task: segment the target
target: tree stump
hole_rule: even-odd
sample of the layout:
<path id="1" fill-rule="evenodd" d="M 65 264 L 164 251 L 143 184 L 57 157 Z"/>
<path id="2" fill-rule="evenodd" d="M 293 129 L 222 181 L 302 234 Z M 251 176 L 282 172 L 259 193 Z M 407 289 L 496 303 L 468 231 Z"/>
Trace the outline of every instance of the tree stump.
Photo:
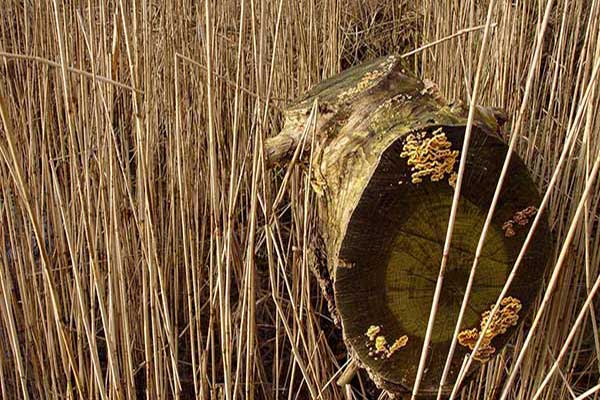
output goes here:
<path id="1" fill-rule="evenodd" d="M 415 378 L 440 264 L 467 117 L 467 106 L 447 103 L 432 85 L 426 85 L 405 67 L 396 55 L 359 65 L 321 83 L 288 108 L 282 133 L 266 141 L 265 149 L 270 164 L 285 163 L 296 150 L 315 99 L 319 105 L 312 159 L 312 185 L 318 196 L 319 231 L 325 262 L 314 267 L 334 318 L 340 323 L 350 356 L 365 369 L 379 386 L 396 393 L 412 389 Z M 507 150 L 498 133 L 505 119 L 499 110 L 477 107 L 448 266 L 432 338 L 430 354 L 420 393 L 424 396 L 436 394 L 479 238 Z M 465 355 L 476 341 L 487 311 L 495 302 L 521 248 L 540 197 L 523 161 L 514 156 L 484 247 L 447 385 L 451 389 Z M 509 293 L 476 359 L 485 362 L 495 355 L 517 329 L 537 293 L 551 249 L 549 227 L 543 218 Z"/>

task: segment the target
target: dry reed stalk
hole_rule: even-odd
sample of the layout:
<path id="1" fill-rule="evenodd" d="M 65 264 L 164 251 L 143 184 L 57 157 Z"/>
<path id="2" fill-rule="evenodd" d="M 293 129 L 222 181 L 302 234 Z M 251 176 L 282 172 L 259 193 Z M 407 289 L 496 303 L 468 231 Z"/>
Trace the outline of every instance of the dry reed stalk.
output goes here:
<path id="1" fill-rule="evenodd" d="M 512 115 L 510 142 L 548 194 L 546 204 L 558 244 L 564 243 L 592 172 L 593 157 L 600 150 L 597 83 L 589 86 L 599 52 L 599 1 L 555 0 L 544 29 L 546 1 L 501 2 L 492 9 L 494 27 L 479 78 L 475 78 L 489 1 L 403 2 L 280 1 L 150 2 L 146 0 L 17 2 L 0 0 L 0 91 L 3 101 L 0 171 L 0 330 L 0 396 L 10 398 L 237 398 L 296 399 L 385 398 L 360 371 L 345 389 L 330 383 L 347 359 L 311 274 L 309 251 L 314 219 L 314 199 L 306 166 L 309 150 L 287 170 L 266 170 L 261 141 L 279 130 L 282 106 L 315 83 L 361 61 L 389 53 L 409 53 L 407 59 L 421 75 L 436 82 L 446 97 L 502 106 Z M 561 268 L 551 259 L 549 274 L 561 272 L 531 337 L 522 332 L 459 393 L 462 399 L 498 397 L 517 354 L 522 359 L 505 394 L 513 399 L 583 397 L 596 394 L 600 359 L 593 294 L 600 260 L 599 190 L 597 181 L 591 186 Z"/>
<path id="2" fill-rule="evenodd" d="M 461 152 L 458 172 L 454 190 L 452 202 L 444 244 L 441 263 L 435 289 L 425 336 L 416 377 L 412 390 L 412 400 L 416 400 L 426 363 L 433 328 L 441 293 L 445 273 L 448 261 L 452 239 L 458 208 L 463 180 L 469 148 L 470 139 L 473 127 L 475 111 L 479 93 L 480 77 L 489 38 L 494 5 L 495 1 L 490 1 L 487 14 L 483 37 L 482 45 L 479 57 L 477 69 L 471 94 L 471 99 Z M 437 397 L 441 397 L 441 384 L 440 387 L 440 393 Z M 445 378 L 443 373 L 442 379 Z"/>

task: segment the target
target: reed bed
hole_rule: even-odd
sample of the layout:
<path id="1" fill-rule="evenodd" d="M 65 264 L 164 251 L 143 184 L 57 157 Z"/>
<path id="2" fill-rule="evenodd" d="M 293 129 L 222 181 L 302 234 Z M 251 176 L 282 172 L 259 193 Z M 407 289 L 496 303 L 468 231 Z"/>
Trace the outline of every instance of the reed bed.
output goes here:
<path id="1" fill-rule="evenodd" d="M 547 204 L 556 249 L 537 308 L 512 343 L 456 395 L 463 399 L 555 399 L 594 398 L 600 390 L 600 342 L 594 298 L 600 266 L 600 184 L 597 178 L 600 140 L 598 65 L 600 61 L 600 2 L 593 0 L 457 1 L 300 0 L 172 1 L 123 0 L 35 1 L 0 0 L 0 371 L 0 399 L 95 399 L 147 398 L 256 399 L 361 399 L 386 398 L 360 370 L 350 386 L 340 388 L 335 382 L 348 363 L 340 332 L 335 328 L 310 269 L 316 203 L 310 187 L 310 172 L 301 161 L 287 167 L 267 168 L 263 141 L 279 131 L 285 105 L 317 82 L 359 62 L 390 53 L 408 54 L 405 61 L 420 75 L 437 83 L 446 98 L 471 101 L 480 52 L 483 56 L 478 80 L 477 103 L 505 108 L 510 116 L 505 135 L 528 165 L 542 193 L 548 193 Z M 481 50 L 488 5 L 491 13 L 487 46 Z"/>

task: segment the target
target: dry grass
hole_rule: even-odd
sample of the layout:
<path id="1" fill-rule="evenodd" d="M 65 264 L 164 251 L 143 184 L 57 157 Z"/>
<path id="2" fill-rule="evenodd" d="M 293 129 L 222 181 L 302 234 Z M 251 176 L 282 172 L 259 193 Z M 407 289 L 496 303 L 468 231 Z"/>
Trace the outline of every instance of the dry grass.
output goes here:
<path id="1" fill-rule="evenodd" d="M 307 172 L 298 163 L 286 170 L 265 168 L 263 140 L 277 132 L 285 104 L 318 81 L 360 61 L 387 53 L 403 53 L 475 26 L 406 58 L 422 76 L 437 82 L 447 98 L 471 99 L 489 1 L 422 1 L 248 0 L 207 2 L 126 0 L 65 2 L 0 0 L 0 243 L 0 398 L 232 398 L 303 399 L 373 398 L 380 395 L 361 371 L 347 391 L 334 384 L 346 363 L 345 352 L 310 271 L 309 253 L 315 210 Z M 534 331 L 530 325 L 461 392 L 462 399 L 532 398 L 544 382 L 539 398 L 574 398 L 597 385 L 600 374 L 600 341 L 590 292 L 595 291 L 600 261 L 599 184 L 595 177 L 600 146 L 599 93 L 593 70 L 600 59 L 600 3 L 596 0 L 557 0 L 550 4 L 548 26 L 538 38 L 547 0 L 501 1 L 492 7 L 490 36 L 479 78 L 478 103 L 503 107 L 509 111 L 515 148 L 528 164 L 542 191 L 548 190 L 547 207 L 558 246 Z"/>

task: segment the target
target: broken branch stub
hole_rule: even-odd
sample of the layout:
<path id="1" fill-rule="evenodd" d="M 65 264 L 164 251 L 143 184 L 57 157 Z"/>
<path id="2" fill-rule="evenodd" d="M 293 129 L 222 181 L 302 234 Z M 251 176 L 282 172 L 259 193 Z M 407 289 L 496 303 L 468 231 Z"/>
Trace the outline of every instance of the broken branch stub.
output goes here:
<path id="1" fill-rule="evenodd" d="M 319 235 L 324 261 L 314 268 L 334 316 L 342 327 L 345 342 L 354 361 L 366 369 L 377 384 L 394 393 L 412 388 L 421 351 L 440 263 L 467 118 L 467 106 L 447 103 L 431 83 L 426 85 L 407 69 L 396 55 L 359 65 L 322 82 L 287 110 L 284 128 L 280 134 L 267 140 L 265 146 L 269 164 L 284 164 L 295 151 L 315 100 L 319 108 L 314 135 L 311 183 L 318 196 Z M 539 195 L 523 161 L 514 155 L 480 259 L 454 362 L 447 378 L 449 389 L 454 382 L 463 358 L 478 335 L 485 335 L 485 346 L 475 357 L 483 363 L 498 353 L 522 320 L 538 290 L 551 249 L 548 224 L 543 218 L 506 299 L 505 312 L 492 324 L 493 332 L 481 332 L 491 305 L 495 302 L 524 241 Z M 507 150 L 497 133 L 506 118 L 500 110 L 477 106 L 448 266 L 431 343 L 430 357 L 420 393 L 425 396 L 436 393 L 479 238 Z"/>

